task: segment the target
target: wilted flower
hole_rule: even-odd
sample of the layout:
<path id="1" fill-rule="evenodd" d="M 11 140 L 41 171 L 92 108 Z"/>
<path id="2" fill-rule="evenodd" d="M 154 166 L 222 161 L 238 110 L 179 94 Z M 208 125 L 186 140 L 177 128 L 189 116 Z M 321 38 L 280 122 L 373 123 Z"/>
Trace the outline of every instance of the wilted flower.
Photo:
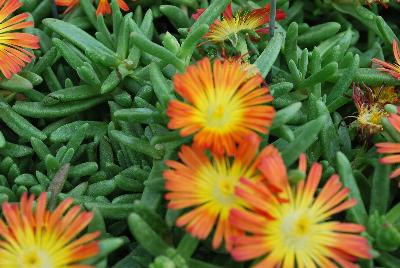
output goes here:
<path id="1" fill-rule="evenodd" d="M 379 132 L 383 130 L 383 127 L 381 123 L 382 118 L 386 117 L 388 114 L 385 110 L 383 106 L 386 101 L 387 96 L 392 96 L 390 93 L 390 89 L 383 88 L 380 90 L 373 90 L 367 86 L 361 87 L 354 84 L 353 87 L 353 99 L 356 107 L 358 111 L 357 122 L 362 132 L 368 135 L 371 135 Z M 383 95 L 378 94 L 383 91 L 381 90 L 385 90 Z"/>

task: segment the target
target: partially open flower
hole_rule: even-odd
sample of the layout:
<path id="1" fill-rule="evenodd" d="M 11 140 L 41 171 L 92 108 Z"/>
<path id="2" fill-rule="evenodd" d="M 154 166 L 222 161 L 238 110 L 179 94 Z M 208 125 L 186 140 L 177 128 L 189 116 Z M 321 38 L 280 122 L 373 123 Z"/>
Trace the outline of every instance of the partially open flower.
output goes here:
<path id="1" fill-rule="evenodd" d="M 232 237 L 233 245 L 232 256 L 238 261 L 252 260 L 262 258 L 253 268 L 276 267 L 284 267 L 288 268 L 303 267 L 356 267 L 354 263 L 359 258 L 371 258 L 370 248 L 366 239 L 359 234 L 364 231 L 363 225 L 330 220 L 332 216 L 353 207 L 357 201 L 353 199 L 348 199 L 349 189 L 343 188 L 338 176 L 334 174 L 318 192 L 318 188 L 322 173 L 322 168 L 320 164 L 314 163 L 309 171 L 307 179 L 300 181 L 294 189 L 289 183 L 286 168 L 279 155 L 265 157 L 265 161 L 270 165 L 269 174 L 270 180 L 277 178 L 285 200 L 276 197 L 264 183 L 241 179 L 241 185 L 236 188 L 237 196 L 247 202 L 251 210 L 240 208 L 232 209 L 229 219 L 234 227 L 243 232 Z"/>
<path id="2" fill-rule="evenodd" d="M 387 73 L 397 79 L 400 79 L 400 54 L 397 41 L 395 40 L 393 40 L 393 51 L 394 57 L 396 62 L 393 64 L 391 64 L 375 58 L 371 60 L 375 63 L 381 66 L 380 68 L 376 68 L 379 70 Z"/>
<path id="3" fill-rule="evenodd" d="M 249 12 L 247 11 L 240 11 L 233 15 L 232 9 L 232 5 L 230 4 L 223 13 L 222 20 L 217 20 L 210 26 L 210 30 L 205 36 L 206 38 L 215 43 L 221 43 L 227 40 L 236 40 L 238 33 L 248 31 L 253 31 L 260 34 L 264 34 L 268 32 L 266 25 L 269 21 L 270 10 L 270 6 L 269 4 L 263 8 L 256 9 Z M 277 10 L 276 20 L 281 20 L 285 18 L 285 13 L 281 10 Z M 192 16 L 196 19 L 204 12 L 204 9 L 200 9 L 197 13 Z"/>
<path id="4" fill-rule="evenodd" d="M 32 194 L 29 198 L 26 193 L 22 196 L 20 204 L 11 204 L 7 202 L 3 203 L 2 210 L 5 220 L 0 219 L 0 267 L 14 267 L 35 268 L 40 267 L 63 268 L 84 267 L 88 268 L 93 266 L 85 265 L 80 262 L 98 254 L 100 249 L 98 243 L 95 239 L 99 236 L 99 232 L 89 233 L 76 238 L 87 226 L 93 218 L 93 213 L 89 212 L 82 212 L 79 205 L 70 208 L 73 202 L 71 198 L 65 200 L 53 211 L 47 210 L 46 193 L 42 193 L 37 200 L 36 210 L 34 207 L 34 197 Z"/>
<path id="5" fill-rule="evenodd" d="M 13 74 L 19 73 L 26 63 L 30 63 L 34 55 L 26 49 L 39 49 L 39 38 L 31 34 L 19 32 L 15 32 L 18 30 L 34 26 L 32 21 L 24 21 L 29 17 L 28 13 L 19 14 L 15 16 L 11 16 L 13 12 L 20 8 L 23 4 L 18 0 L 8 0 L 4 1 L 0 1 L 0 71 L 7 79 L 11 78 Z"/>

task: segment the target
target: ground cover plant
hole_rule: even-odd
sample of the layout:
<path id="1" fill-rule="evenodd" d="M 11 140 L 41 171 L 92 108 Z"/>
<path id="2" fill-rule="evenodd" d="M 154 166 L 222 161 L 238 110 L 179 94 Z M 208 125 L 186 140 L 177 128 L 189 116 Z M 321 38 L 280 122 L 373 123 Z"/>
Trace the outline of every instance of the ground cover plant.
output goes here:
<path id="1" fill-rule="evenodd" d="M 0 0 L 0 267 L 116 267 L 184 268 L 305 267 L 400 267 L 400 200 L 399 196 L 400 156 L 400 114 L 398 89 L 400 85 L 399 17 L 400 5 L 396 0 L 276 0 L 42 0 Z"/>

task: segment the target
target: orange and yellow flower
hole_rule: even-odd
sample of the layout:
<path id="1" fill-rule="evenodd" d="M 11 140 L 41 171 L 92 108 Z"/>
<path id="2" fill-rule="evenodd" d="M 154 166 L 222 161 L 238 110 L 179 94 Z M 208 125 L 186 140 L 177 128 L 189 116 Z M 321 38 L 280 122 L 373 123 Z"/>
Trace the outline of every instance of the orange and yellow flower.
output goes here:
<path id="1" fill-rule="evenodd" d="M 0 3 L 0 71 L 7 79 L 11 78 L 13 74 L 19 73 L 26 63 L 30 63 L 34 55 L 26 49 L 35 49 L 39 48 L 39 38 L 31 34 L 18 32 L 14 31 L 33 26 L 33 21 L 23 21 L 29 17 L 28 13 L 24 13 L 11 17 L 11 14 L 22 6 L 22 3 L 18 0 L 1 0 Z"/>
<path id="2" fill-rule="evenodd" d="M 99 3 L 96 11 L 96 15 L 103 14 L 101 15 L 109 14 L 111 13 L 110 2 L 109 0 L 99 0 Z M 64 13 L 64 14 L 68 13 L 71 9 L 79 3 L 79 0 L 56 0 L 56 5 L 61 6 L 67 7 L 67 8 Z M 129 7 L 125 1 L 123 0 L 117 0 L 117 2 L 120 8 L 125 11 L 129 11 Z"/>
<path id="3" fill-rule="evenodd" d="M 376 144 L 377 150 L 379 153 L 386 154 L 391 154 L 380 159 L 381 164 L 396 164 L 400 163 L 400 143 L 391 142 L 387 142 L 385 143 L 380 143 Z M 399 114 L 391 114 L 387 117 L 390 123 L 396 131 L 400 133 L 400 118 Z M 390 176 L 392 178 L 398 177 L 400 174 L 400 168 L 398 168 L 392 172 Z M 398 113 L 400 113 L 400 108 L 398 108 Z"/>
<path id="4" fill-rule="evenodd" d="M 268 166 L 268 173 L 264 172 L 269 183 L 274 182 L 281 191 L 279 199 L 264 183 L 251 181 L 243 178 L 240 186 L 236 188 L 237 197 L 246 202 L 252 210 L 233 208 L 229 218 L 232 225 L 243 233 L 232 237 L 234 247 L 231 253 L 235 260 L 242 261 L 264 257 L 253 267 L 258 268 L 273 267 L 295 268 L 293 267 L 322 267 L 326 268 L 335 267 L 357 267 L 354 263 L 358 258 L 371 258 L 370 250 L 367 240 L 358 234 L 364 231 L 364 227 L 357 224 L 327 220 L 333 215 L 353 207 L 357 202 L 353 199 L 346 199 L 349 194 L 349 189 L 343 187 L 337 175 L 333 175 L 316 195 L 317 190 L 322 174 L 322 166 L 316 163 L 312 165 L 307 178 L 299 183 L 293 189 L 289 184 L 286 169 L 279 155 L 264 158 L 264 165 Z"/>
<path id="5" fill-rule="evenodd" d="M 249 12 L 243 11 L 239 11 L 234 16 L 232 10 L 232 6 L 230 3 L 224 12 L 221 20 L 217 19 L 210 27 L 209 32 L 204 36 L 209 40 L 216 43 L 221 43 L 233 37 L 239 33 L 245 31 L 254 31 L 260 34 L 264 34 L 268 32 L 268 28 L 264 27 L 269 21 L 270 10 L 270 6 L 269 4 L 263 8 L 256 9 Z M 286 15 L 283 11 L 278 9 L 276 15 L 276 20 L 280 20 L 284 19 Z M 193 18 L 197 20 L 200 15 L 206 10 L 202 9 L 199 9 L 196 14 L 193 15 Z"/>
<path id="6" fill-rule="evenodd" d="M 272 100 L 268 88 L 259 85 L 264 81 L 259 74 L 249 77 L 249 73 L 241 68 L 241 63 L 217 60 L 212 65 L 209 59 L 205 58 L 196 64 L 188 67 L 186 73 L 174 75 L 174 88 L 187 102 L 176 100 L 171 101 L 167 110 L 167 115 L 171 118 L 168 127 L 172 129 L 180 129 L 181 136 L 188 136 L 194 134 L 194 145 L 210 148 L 214 153 L 221 154 L 225 152 L 232 156 L 235 152 L 236 145 L 245 137 L 254 132 L 267 133 L 267 127 L 271 125 L 275 112 L 272 106 L 266 104 Z"/>
<path id="7" fill-rule="evenodd" d="M 99 232 L 89 233 L 77 238 L 80 232 L 87 227 L 93 217 L 93 213 L 89 212 L 81 212 L 79 206 L 75 206 L 69 209 L 73 201 L 70 198 L 65 200 L 52 212 L 47 210 L 46 193 L 42 193 L 37 201 L 36 209 L 34 209 L 34 195 L 29 196 L 25 193 L 21 199 L 20 205 L 6 202 L 2 204 L 2 210 L 5 220 L 0 219 L 0 267 L 15 267 L 34 268 L 41 267 L 64 268 L 74 268 L 72 267 L 88 268 L 93 266 L 80 264 L 81 261 L 97 255 L 99 252 L 98 242 L 94 240 L 99 236 Z"/>
<path id="8" fill-rule="evenodd" d="M 391 64 L 375 58 L 371 60 L 374 62 L 382 67 L 376 69 L 387 73 L 397 79 L 400 79 L 400 54 L 397 41 L 395 40 L 393 40 L 393 52 L 396 63 L 392 64 Z"/>
<path id="9" fill-rule="evenodd" d="M 171 169 L 164 171 L 164 177 L 166 181 L 166 188 L 168 192 L 165 197 L 169 202 L 168 207 L 172 209 L 179 210 L 185 209 L 185 213 L 177 219 L 176 226 L 183 227 L 196 238 L 205 240 L 216 226 L 212 244 L 214 248 L 218 248 L 224 239 L 226 249 L 230 250 L 232 245 L 229 239 L 232 235 L 240 233 L 236 228 L 232 226 L 228 220 L 229 212 L 234 208 L 239 208 L 246 205 L 234 195 L 234 190 L 242 176 L 252 181 L 261 179 L 261 175 L 257 171 L 257 167 L 263 157 L 278 154 L 277 150 L 272 145 L 265 148 L 256 156 L 260 142 L 260 138 L 254 134 L 247 137 L 240 145 L 234 157 L 231 159 L 228 157 L 212 154 L 211 160 L 202 148 L 183 146 L 179 154 L 181 162 L 173 161 L 167 161 L 166 164 Z"/>

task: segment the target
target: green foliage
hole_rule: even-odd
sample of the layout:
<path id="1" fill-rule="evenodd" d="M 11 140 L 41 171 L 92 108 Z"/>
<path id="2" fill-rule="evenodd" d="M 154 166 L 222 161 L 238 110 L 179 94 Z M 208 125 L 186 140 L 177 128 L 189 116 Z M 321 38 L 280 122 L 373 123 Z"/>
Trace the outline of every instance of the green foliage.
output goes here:
<path id="1" fill-rule="evenodd" d="M 0 100 L 0 202 L 17 202 L 23 192 L 38 193 L 48 191 L 57 197 L 54 202 L 73 197 L 75 203 L 94 211 L 95 217 L 88 229 L 101 231 L 100 254 L 88 262 L 99 267 L 203 268 L 234 267 L 250 267 L 246 264 L 235 263 L 223 249 L 213 251 L 208 240 L 200 242 L 173 225 L 180 213 L 166 208 L 163 198 L 165 160 L 176 158 L 178 148 L 191 140 L 167 128 L 166 109 L 170 100 L 176 98 L 173 88 L 173 76 L 207 55 L 219 55 L 214 46 L 202 38 L 229 4 L 230 0 L 172 0 L 166 1 L 148 0 L 129 3 L 133 13 L 122 14 L 116 2 L 112 0 L 112 15 L 96 17 L 93 1 L 81 0 L 80 6 L 57 19 L 51 17 L 51 1 L 24 0 L 22 11 L 30 12 L 37 28 L 29 29 L 41 38 L 41 49 L 34 52 L 37 58 L 20 73 L 9 80 L 0 80 L 0 92 L 8 92 Z M 239 42 L 240 50 L 226 43 L 227 53 L 249 51 L 248 58 L 259 70 L 274 97 L 273 104 L 277 111 L 270 133 L 263 137 L 263 144 L 274 144 L 280 151 L 287 167 L 294 167 L 300 154 L 305 152 L 309 160 L 321 162 L 324 168 L 324 180 L 335 172 L 350 191 L 350 197 L 357 200 L 357 205 L 341 215 L 350 221 L 367 226 L 364 234 L 374 249 L 374 261 L 361 263 L 361 267 L 400 267 L 400 207 L 398 191 L 389 177 L 391 167 L 381 165 L 373 144 L 378 141 L 400 142 L 400 135 L 385 117 L 382 121 L 384 131 L 365 138 L 350 124 L 358 113 L 350 96 L 353 83 L 375 87 L 400 85 L 400 81 L 371 67 L 372 57 L 393 61 L 391 43 L 399 34 L 398 3 L 391 2 L 387 10 L 372 4 L 372 8 L 348 1 L 281 1 L 277 5 L 287 13 L 287 18 L 276 24 L 274 37 L 254 40 L 249 32 Z M 234 11 L 240 7 L 252 9 L 265 5 L 268 1 L 239 1 L 233 1 Z M 290 179 L 294 183 L 305 178 L 302 172 L 292 169 Z M 196 22 L 190 17 L 199 7 L 207 9 Z M 387 106 L 387 110 L 395 112 L 394 106 Z"/>

